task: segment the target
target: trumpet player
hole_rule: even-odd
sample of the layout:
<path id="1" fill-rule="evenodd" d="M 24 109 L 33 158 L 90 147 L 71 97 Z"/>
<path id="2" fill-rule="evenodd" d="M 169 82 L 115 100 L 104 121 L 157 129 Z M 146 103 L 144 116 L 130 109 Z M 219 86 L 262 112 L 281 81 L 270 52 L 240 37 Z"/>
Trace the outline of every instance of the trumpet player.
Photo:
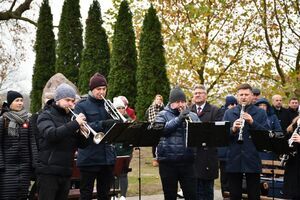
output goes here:
<path id="1" fill-rule="evenodd" d="M 91 143 L 87 148 L 78 150 L 77 165 L 80 171 L 80 200 L 88 200 L 92 199 L 92 196 L 95 180 L 97 180 L 97 198 L 103 200 L 108 200 L 110 188 L 113 178 L 113 169 L 116 158 L 116 153 L 114 147 L 108 144 L 99 144 Z M 89 91 L 87 99 L 76 104 L 75 109 L 75 113 L 83 113 L 86 117 L 88 125 L 97 132 L 101 132 L 106 133 L 108 130 L 115 122 L 108 113 L 105 108 L 105 102 L 103 98 L 105 98 L 107 90 L 107 82 L 104 76 L 99 73 L 95 73 L 90 79 L 89 86 L 90 91 Z"/>
<path id="2" fill-rule="evenodd" d="M 267 117 L 266 112 L 252 104 L 252 87 L 248 84 L 242 84 L 237 87 L 237 93 L 236 93 L 238 104 L 236 107 L 226 110 L 223 120 L 231 122 L 230 139 L 227 156 L 226 172 L 228 173 L 230 198 L 232 200 L 238 200 L 242 199 L 242 184 L 243 176 L 245 175 L 247 187 L 248 200 L 249 199 L 255 200 L 260 199 L 260 183 L 261 161 L 258 153 L 250 136 L 249 130 L 268 130 Z M 238 142 L 238 138 L 242 138 L 242 142 Z M 242 133 L 241 137 L 239 137 L 239 133 Z M 242 105 L 244 109 L 242 112 Z"/>
<path id="3" fill-rule="evenodd" d="M 88 140 L 82 135 L 79 132 L 80 127 L 84 125 L 85 121 L 85 117 L 83 114 L 79 114 L 74 121 L 70 121 L 72 116 L 68 109 L 74 107 L 76 91 L 69 85 L 64 83 L 59 85 L 55 91 L 54 98 L 54 102 L 50 105 L 48 109 L 43 111 L 38 117 L 37 122 L 37 126 L 40 134 L 39 141 L 39 151 L 37 167 L 37 173 L 38 177 L 37 181 L 38 187 L 38 196 L 40 200 L 44 200 L 67 199 L 70 186 L 70 179 L 72 172 L 72 165 L 74 157 L 73 157 L 75 149 L 79 147 L 83 148 L 88 145 Z"/>
<path id="4" fill-rule="evenodd" d="M 165 123 L 165 126 L 157 148 L 157 157 L 159 164 L 159 172 L 161 179 L 165 200 L 176 200 L 178 183 L 179 182 L 182 189 L 185 199 L 194 200 L 196 199 L 196 181 L 194 165 L 194 160 L 195 152 L 193 148 L 187 147 L 185 143 L 186 136 L 186 121 L 199 121 L 197 115 L 187 109 L 186 101 L 186 97 L 183 91 L 179 87 L 175 87 L 170 91 L 169 102 L 162 111 L 158 113 L 155 121 Z"/>

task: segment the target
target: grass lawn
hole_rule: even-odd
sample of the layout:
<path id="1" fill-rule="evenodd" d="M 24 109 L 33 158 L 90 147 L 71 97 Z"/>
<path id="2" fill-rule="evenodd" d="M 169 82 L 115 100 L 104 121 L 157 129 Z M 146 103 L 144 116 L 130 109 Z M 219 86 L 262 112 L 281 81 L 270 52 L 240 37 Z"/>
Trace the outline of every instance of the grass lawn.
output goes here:
<path id="1" fill-rule="evenodd" d="M 158 169 L 158 167 L 153 167 L 152 164 L 152 151 L 151 147 L 144 147 L 140 148 L 140 155 L 141 153 L 140 159 L 141 167 L 140 165 L 141 171 L 141 194 L 144 195 L 148 195 L 159 194 L 163 193 L 160 179 Z M 134 149 L 133 156 L 130 166 L 132 168 L 132 172 L 128 172 L 129 181 L 128 192 L 128 196 L 137 196 L 139 191 L 139 161 L 138 156 L 139 158 L 139 151 Z M 215 179 L 215 188 L 218 189 L 220 188 L 220 182 L 218 178 L 216 181 Z"/>
<path id="2" fill-rule="evenodd" d="M 140 165 L 141 181 L 141 195 L 157 194 L 162 193 L 162 188 L 158 170 L 158 167 L 153 167 L 152 164 L 152 151 L 151 147 L 144 147 L 140 148 L 140 159 L 141 167 Z M 132 168 L 132 172 L 128 172 L 129 181 L 128 192 L 128 196 L 137 196 L 139 193 L 139 151 L 134 149 L 133 156 L 130 166 Z"/>

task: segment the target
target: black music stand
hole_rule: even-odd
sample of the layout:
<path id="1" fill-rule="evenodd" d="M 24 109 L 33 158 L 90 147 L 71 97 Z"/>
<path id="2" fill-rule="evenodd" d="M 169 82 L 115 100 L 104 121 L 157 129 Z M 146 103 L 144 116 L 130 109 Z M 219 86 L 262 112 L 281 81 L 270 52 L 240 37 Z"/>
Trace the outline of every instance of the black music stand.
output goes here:
<path id="1" fill-rule="evenodd" d="M 134 122 L 132 123 L 115 123 L 108 131 L 103 138 L 100 143 L 123 143 L 124 145 L 128 145 L 133 147 L 137 147 L 139 151 L 139 176 L 138 181 L 139 179 L 139 199 L 141 199 L 141 158 L 140 160 L 141 155 L 139 147 L 151 147 L 157 145 L 161 136 L 161 133 L 164 127 L 164 123 L 154 123 L 152 124 L 148 122 Z"/>
<path id="2" fill-rule="evenodd" d="M 187 146 L 194 147 L 221 147 L 228 146 L 229 142 L 230 128 L 230 122 L 224 121 L 219 121 L 217 122 L 189 122 L 187 126 Z"/>
<path id="3" fill-rule="evenodd" d="M 284 134 L 280 132 L 276 132 L 269 130 L 250 130 L 250 134 L 253 142 L 257 150 L 257 151 L 264 152 L 273 152 L 277 154 L 282 154 L 288 152 L 288 144 L 287 140 L 284 136 Z M 274 199 L 275 194 L 274 189 L 275 191 L 274 169 L 272 171 L 272 198 Z M 272 167 L 274 168 L 274 160 L 272 160 Z"/>
<path id="4" fill-rule="evenodd" d="M 151 124 L 148 122 L 136 122 L 132 123 L 115 123 L 108 131 L 103 138 L 100 143 L 122 143 L 125 145 L 129 145 L 135 147 L 151 147 L 158 144 L 159 139 L 161 135 L 161 131 L 162 131 L 164 127 L 164 123 L 157 123 Z"/>
<path id="5" fill-rule="evenodd" d="M 287 153 L 289 152 L 289 148 L 287 140 L 282 133 L 278 132 L 275 132 L 267 130 L 250 130 L 250 134 L 253 142 L 256 147 L 257 151 L 261 151 L 262 152 L 267 151 L 271 151 L 277 154 L 282 154 Z"/>

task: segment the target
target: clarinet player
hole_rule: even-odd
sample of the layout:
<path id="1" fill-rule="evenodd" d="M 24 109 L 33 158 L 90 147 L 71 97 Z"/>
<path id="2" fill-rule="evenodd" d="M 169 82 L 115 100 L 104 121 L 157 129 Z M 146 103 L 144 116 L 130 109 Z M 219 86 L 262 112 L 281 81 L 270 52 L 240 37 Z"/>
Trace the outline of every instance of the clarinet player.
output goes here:
<path id="1" fill-rule="evenodd" d="M 228 173 L 230 197 L 231 200 L 238 200 L 242 199 L 242 182 L 244 174 L 246 179 L 248 199 L 251 200 L 255 200 L 260 199 L 260 185 L 261 161 L 258 153 L 250 136 L 250 130 L 262 130 L 269 129 L 267 122 L 267 116 L 265 111 L 253 105 L 252 102 L 253 95 L 252 88 L 249 84 L 242 84 L 237 87 L 237 94 L 238 106 L 235 107 L 226 111 L 224 115 L 224 121 L 231 121 L 230 140 L 227 156 L 227 161 L 226 172 Z M 245 106 L 243 111 L 241 105 Z"/>
<path id="2" fill-rule="evenodd" d="M 299 188 L 300 184 L 300 154 L 299 156 L 300 148 L 299 144 L 300 142 L 300 116 L 299 116 L 294 119 L 292 123 L 289 127 L 290 127 L 288 131 L 292 133 L 293 133 L 291 137 L 292 143 L 293 148 L 290 150 L 294 150 L 294 154 L 293 155 L 289 154 L 289 159 L 286 161 L 284 179 L 284 184 L 283 189 L 284 197 L 288 199 L 300 199 L 300 192 Z"/>

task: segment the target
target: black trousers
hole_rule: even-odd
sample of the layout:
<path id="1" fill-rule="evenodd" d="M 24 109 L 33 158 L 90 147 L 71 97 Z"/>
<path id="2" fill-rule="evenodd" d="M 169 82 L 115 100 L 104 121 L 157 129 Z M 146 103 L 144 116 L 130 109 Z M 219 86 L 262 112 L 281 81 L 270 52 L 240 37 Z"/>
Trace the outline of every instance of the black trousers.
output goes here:
<path id="1" fill-rule="evenodd" d="M 109 193 L 110 189 L 113 179 L 113 166 L 109 165 L 102 165 L 99 170 L 95 172 L 93 171 L 88 171 L 80 170 L 80 199 L 83 200 L 91 200 L 92 198 L 93 191 L 95 179 L 97 182 L 96 181 L 97 189 L 97 199 L 104 200 L 109 200 Z"/>
<path id="2" fill-rule="evenodd" d="M 197 184 L 197 180 L 195 174 L 195 169 L 193 164 L 189 163 L 165 163 L 161 162 L 159 165 L 159 172 L 161 179 L 164 195 L 165 200 L 175 200 L 177 199 L 177 195 L 178 183 L 179 182 L 184 195 L 185 199 L 192 200 L 196 200 L 197 194 L 196 190 Z"/>
<path id="3" fill-rule="evenodd" d="M 220 175 L 220 179 L 221 187 L 222 195 L 223 195 L 225 191 L 229 191 L 228 175 L 226 171 L 225 172 L 226 165 L 226 161 L 219 161 Z"/>
<path id="4" fill-rule="evenodd" d="M 246 183 L 247 187 L 247 191 L 248 199 L 251 200 L 259 200 L 260 198 L 260 174 L 258 173 L 245 173 Z M 241 200 L 242 198 L 242 189 L 243 173 L 228 173 L 229 184 L 230 198 L 232 200 Z"/>
<path id="5" fill-rule="evenodd" d="M 38 192 L 38 196 L 39 200 L 64 200 L 68 198 L 68 196 L 70 185 L 70 177 L 63 177 L 51 175 L 43 175 L 43 174 L 38 176 L 37 182 Z"/>

